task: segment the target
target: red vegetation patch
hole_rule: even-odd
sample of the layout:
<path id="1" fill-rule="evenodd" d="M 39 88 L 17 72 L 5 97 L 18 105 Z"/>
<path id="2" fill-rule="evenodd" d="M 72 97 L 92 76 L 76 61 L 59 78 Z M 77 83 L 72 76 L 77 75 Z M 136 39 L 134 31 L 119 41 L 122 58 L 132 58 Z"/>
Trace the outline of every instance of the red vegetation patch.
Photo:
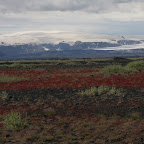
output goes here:
<path id="1" fill-rule="evenodd" d="M 124 86 L 143 87 L 144 85 L 144 73 L 135 73 L 128 75 L 118 76 L 114 76 L 110 78 L 106 78 L 102 75 L 98 74 L 98 70 L 94 69 L 84 69 L 72 68 L 70 69 L 58 69 L 38 70 L 34 69 L 28 70 L 30 69 L 1 69 L 0 71 L 0 75 L 2 74 L 6 74 L 12 76 L 26 77 L 30 79 L 29 80 L 10 83 L 0 83 L 0 90 L 22 90 L 26 89 L 45 88 L 76 88 L 89 87 L 102 85 L 106 85 L 113 86 L 111 85 L 120 86 Z"/>

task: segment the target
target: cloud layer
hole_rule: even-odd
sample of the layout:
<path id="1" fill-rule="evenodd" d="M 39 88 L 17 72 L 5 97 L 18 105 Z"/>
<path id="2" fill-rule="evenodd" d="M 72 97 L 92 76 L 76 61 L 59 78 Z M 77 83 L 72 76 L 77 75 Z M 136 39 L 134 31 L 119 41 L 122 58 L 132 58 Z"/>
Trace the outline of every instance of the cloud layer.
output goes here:
<path id="1" fill-rule="evenodd" d="M 142 0 L 0 0 L 0 12 L 3 13 L 16 12 L 35 11 L 82 11 L 99 13 L 115 11 L 135 11 L 138 9 L 144 10 L 143 9 L 144 5 L 144 1 Z M 128 8 L 132 7 L 131 8 L 131 9 Z"/>
<path id="2" fill-rule="evenodd" d="M 144 34 L 144 28 L 143 30 L 144 20 L 144 0 L 0 0 L 0 33 L 7 33 L 23 31 L 56 31 L 75 32 L 92 33 L 122 35 L 140 35 Z"/>

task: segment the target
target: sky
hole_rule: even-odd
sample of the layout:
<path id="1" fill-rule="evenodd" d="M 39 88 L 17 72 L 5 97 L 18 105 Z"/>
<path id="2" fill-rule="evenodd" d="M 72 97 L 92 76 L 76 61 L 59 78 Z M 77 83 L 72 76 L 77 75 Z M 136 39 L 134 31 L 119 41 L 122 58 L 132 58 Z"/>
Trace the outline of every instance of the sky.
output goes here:
<path id="1" fill-rule="evenodd" d="M 144 35 L 144 0 L 0 0 L 0 35 L 5 34 L 14 33 L 24 31 L 22 32 L 29 31 L 46 31 L 54 33 L 60 32 L 73 33 L 88 33 L 95 34 L 118 35 Z"/>

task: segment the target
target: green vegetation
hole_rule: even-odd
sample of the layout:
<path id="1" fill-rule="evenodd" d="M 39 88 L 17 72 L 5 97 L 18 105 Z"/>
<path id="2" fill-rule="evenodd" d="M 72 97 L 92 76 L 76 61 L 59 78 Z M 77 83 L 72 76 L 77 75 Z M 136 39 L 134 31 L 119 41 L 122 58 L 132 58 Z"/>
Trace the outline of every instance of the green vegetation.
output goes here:
<path id="1" fill-rule="evenodd" d="M 3 100 L 4 101 L 8 99 L 9 97 L 8 93 L 6 91 L 2 91 L 0 94 L 0 100 Z"/>
<path id="2" fill-rule="evenodd" d="M 65 136 L 65 138 L 64 136 L 62 140 L 65 141 L 70 141 L 74 139 L 74 137 L 72 136 Z"/>
<path id="3" fill-rule="evenodd" d="M 131 62 L 128 64 L 127 64 L 126 68 L 133 69 L 133 71 L 138 70 L 144 70 L 144 61 L 143 60 L 141 61 L 137 61 Z"/>
<path id="4" fill-rule="evenodd" d="M 100 95 L 104 93 L 107 93 L 110 89 L 110 87 L 106 86 L 101 85 L 103 86 L 99 86 L 97 90 L 98 95 Z"/>
<path id="5" fill-rule="evenodd" d="M 120 65 L 110 65 L 103 68 L 100 72 L 102 74 L 113 74 L 118 73 L 133 72 L 139 70 L 144 70 L 144 61 L 135 61 L 133 62 L 128 63 L 125 67 L 124 67 Z"/>
<path id="6" fill-rule="evenodd" d="M 123 92 L 119 89 L 113 86 L 114 87 L 105 86 L 101 85 L 103 86 L 96 87 L 92 87 L 88 89 L 83 90 L 78 92 L 77 94 L 82 96 L 87 95 L 88 96 L 92 96 L 98 94 L 99 95 L 103 94 L 114 95 L 119 96 L 123 95 Z"/>
<path id="7" fill-rule="evenodd" d="M 134 58 L 123 58 L 120 57 L 116 58 L 100 58 L 94 59 L 96 58 L 90 59 L 57 59 L 41 60 L 26 60 L 10 61 L 0 61 L 0 67 L 25 67 L 23 68 L 28 67 L 46 66 L 60 66 L 58 65 L 63 66 L 94 66 L 103 67 L 103 65 L 111 65 L 109 64 L 117 65 L 126 64 L 130 61 L 142 60 L 143 58 L 144 57 Z"/>
<path id="8" fill-rule="evenodd" d="M 140 114 L 135 112 L 136 113 L 132 113 L 130 117 L 132 120 L 138 120 L 140 118 Z"/>
<path id="9" fill-rule="evenodd" d="M 101 58 L 97 59 L 60 59 L 54 60 L 56 59 L 50 60 L 26 60 L 10 61 L 0 61 L 0 67 L 24 67 L 22 68 L 30 67 L 45 66 L 82 66 L 80 65 L 86 66 L 84 65 L 90 66 L 88 65 L 92 66 L 96 66 L 98 63 L 99 62 L 105 63 L 105 61 L 109 61 L 110 62 L 114 60 L 110 59 L 106 59 Z"/>
<path id="10" fill-rule="evenodd" d="M 113 87 L 109 90 L 108 94 L 113 95 L 119 96 L 123 95 L 123 92 L 119 89 L 115 88 L 117 87 Z"/>
<path id="11" fill-rule="evenodd" d="M 0 82 L 14 82 L 27 80 L 29 79 L 27 78 L 15 76 L 11 76 L 7 75 L 2 74 L 4 75 L 0 75 Z"/>
<path id="12" fill-rule="evenodd" d="M 103 86 L 99 86 L 98 89 L 98 95 L 105 94 L 118 96 L 124 95 L 123 94 L 122 90 L 119 89 L 114 86 L 113 87 Z"/>
<path id="13" fill-rule="evenodd" d="M 88 123 L 84 122 L 82 124 L 83 127 L 88 127 L 90 125 Z"/>
<path id="14" fill-rule="evenodd" d="M 83 96 L 84 95 L 91 96 L 96 94 L 98 90 L 96 87 L 91 87 L 90 89 L 86 89 L 82 91 L 80 91 L 79 90 L 78 95 L 82 95 Z"/>
<path id="15" fill-rule="evenodd" d="M 52 136 L 48 136 L 46 137 L 42 137 L 39 139 L 46 142 L 49 141 L 53 141 L 55 138 Z"/>
<path id="16" fill-rule="evenodd" d="M 4 121 L 3 122 L 4 126 L 8 129 L 15 130 L 19 130 L 19 129 L 24 127 L 28 124 L 23 120 L 22 119 L 22 115 L 21 114 L 17 112 L 11 111 L 12 112 L 3 116 Z M 26 120 L 26 117 L 25 118 Z"/>
<path id="17" fill-rule="evenodd" d="M 103 69 L 99 72 L 103 74 L 104 73 L 110 73 L 108 74 L 117 73 L 122 73 L 126 71 L 125 68 L 120 65 L 109 65 L 111 66 L 107 66 L 103 68 Z"/>
<path id="18" fill-rule="evenodd" d="M 57 113 L 52 109 L 50 109 L 46 111 L 45 114 L 49 117 L 51 117 L 55 115 Z"/>

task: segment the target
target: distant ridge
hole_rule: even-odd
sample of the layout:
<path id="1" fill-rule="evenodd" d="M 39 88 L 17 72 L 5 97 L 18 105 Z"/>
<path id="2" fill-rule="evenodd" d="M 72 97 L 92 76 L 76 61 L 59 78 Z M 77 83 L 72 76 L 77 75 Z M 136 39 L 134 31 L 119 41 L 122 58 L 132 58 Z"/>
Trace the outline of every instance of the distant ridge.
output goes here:
<path id="1" fill-rule="evenodd" d="M 71 34 L 59 32 L 59 33 L 37 32 L 18 32 L 20 33 L 10 34 L 0 35 L 0 60 L 19 59 L 32 59 L 53 58 L 88 58 L 105 57 L 124 56 L 128 56 L 143 55 L 144 51 L 144 43 L 143 36 L 131 36 L 127 37 L 121 36 L 100 35 L 92 34 Z M 15 43 L 18 42 L 19 40 L 19 43 Z"/>

